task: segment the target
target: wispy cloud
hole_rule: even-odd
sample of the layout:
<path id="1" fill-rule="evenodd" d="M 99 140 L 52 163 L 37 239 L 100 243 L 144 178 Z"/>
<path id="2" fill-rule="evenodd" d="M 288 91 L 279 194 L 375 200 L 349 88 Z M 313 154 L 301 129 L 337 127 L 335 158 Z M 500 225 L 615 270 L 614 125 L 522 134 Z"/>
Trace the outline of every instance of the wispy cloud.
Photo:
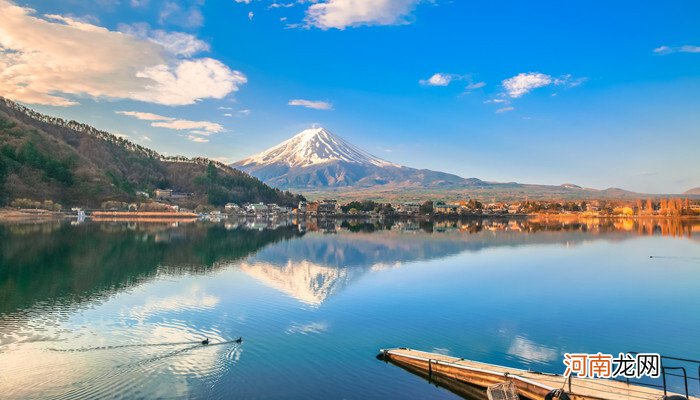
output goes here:
<path id="1" fill-rule="evenodd" d="M 551 76 L 540 73 L 521 73 L 513 77 L 507 79 L 502 82 L 504 88 L 510 97 L 514 98 L 518 98 L 534 89 L 552 84 L 553 80 Z"/>
<path id="2" fill-rule="evenodd" d="M 136 31 L 126 34 L 71 17 L 56 15 L 40 16 L 32 9 L 19 6 L 8 0 L 0 0 L 0 49 L 0 70 L 3 74 L 0 84 L 0 93 L 7 97 L 28 103 L 58 106 L 70 106 L 78 103 L 70 95 L 97 98 L 128 99 L 167 105 L 186 105 L 208 98 L 222 98 L 239 89 L 248 79 L 240 72 L 232 70 L 220 61 L 210 58 L 190 58 L 194 54 L 208 49 L 208 45 L 188 34 L 162 31 Z"/>
<path id="3" fill-rule="evenodd" d="M 452 74 L 442 73 L 434 73 L 430 78 L 423 80 L 418 81 L 420 84 L 426 86 L 448 86 L 457 75 Z"/>
<path id="4" fill-rule="evenodd" d="M 176 118 L 167 117 L 156 114 L 144 112 L 132 111 L 117 111 L 114 113 L 129 116 L 136 118 L 140 120 L 153 121 L 171 121 Z"/>
<path id="5" fill-rule="evenodd" d="M 198 136 L 190 134 L 191 135 L 187 135 L 186 138 L 191 141 L 197 143 L 208 143 L 209 141 L 209 139 L 205 137 Z"/>
<path id="6" fill-rule="evenodd" d="M 300 99 L 293 99 L 288 102 L 288 105 L 295 106 L 300 106 L 313 109 L 322 110 L 332 110 L 332 103 L 324 101 L 319 101 Z"/>
<path id="7" fill-rule="evenodd" d="M 191 2 L 191 4 L 184 4 L 183 2 L 176 0 L 167 0 L 160 6 L 159 19 L 159 23 L 175 25 L 185 28 L 197 28 L 202 26 L 205 21 L 200 8 L 203 2 Z"/>
<path id="8" fill-rule="evenodd" d="M 447 86 L 456 81 L 467 81 L 468 83 L 464 90 L 468 92 L 486 86 L 486 82 L 474 82 L 471 75 L 467 74 L 459 74 L 439 72 L 426 79 L 419 80 L 419 84 L 426 86 Z"/>
<path id="9" fill-rule="evenodd" d="M 526 73 L 522 73 L 502 81 L 502 85 L 508 95 L 512 98 L 518 98 L 526 94 L 535 89 L 551 85 L 559 86 L 572 87 L 577 86 L 584 82 L 586 78 L 574 78 L 570 75 L 563 75 L 559 77 L 555 77 L 545 74 L 537 72 L 530 72 Z"/>
<path id="10" fill-rule="evenodd" d="M 306 26 L 316 27 L 324 30 L 333 28 L 342 30 L 348 27 L 367 25 L 396 25 L 408 23 L 410 15 L 421 0 L 327 0 L 313 4 L 307 9 L 305 18 Z"/>
<path id="11" fill-rule="evenodd" d="M 250 115 L 251 111 L 250 109 L 243 109 L 233 112 L 227 112 L 222 114 L 222 116 L 227 117 L 242 117 Z"/>
<path id="12" fill-rule="evenodd" d="M 514 110 L 514 107 L 510 106 L 509 107 L 505 107 L 497 109 L 495 112 L 497 113 L 501 113 L 508 112 Z"/>
<path id="13" fill-rule="evenodd" d="M 147 113 L 135 111 L 116 111 L 115 113 L 128 116 L 147 121 L 151 121 L 151 126 L 176 130 L 190 130 L 195 132 L 198 130 L 209 133 L 219 133 L 225 131 L 225 128 L 221 125 L 217 123 L 206 121 L 195 121 L 183 119 L 178 119 L 151 113 Z"/>
<path id="14" fill-rule="evenodd" d="M 480 82 L 474 82 L 467 85 L 465 89 L 468 90 L 473 90 L 485 87 L 486 85 L 486 83 L 482 81 Z"/>
<path id="15" fill-rule="evenodd" d="M 179 32 L 169 32 L 162 30 L 152 30 L 148 24 L 144 23 L 138 23 L 134 24 L 118 24 L 119 31 L 143 40 L 147 40 L 162 46 L 168 51 L 174 54 L 189 57 L 202 52 L 206 52 L 210 50 L 209 44 L 201 40 L 190 34 Z"/>
<path id="16" fill-rule="evenodd" d="M 663 55 L 674 53 L 700 53 L 700 46 L 690 45 L 686 45 L 674 47 L 664 45 L 659 47 L 658 47 L 653 50 L 654 54 Z"/>

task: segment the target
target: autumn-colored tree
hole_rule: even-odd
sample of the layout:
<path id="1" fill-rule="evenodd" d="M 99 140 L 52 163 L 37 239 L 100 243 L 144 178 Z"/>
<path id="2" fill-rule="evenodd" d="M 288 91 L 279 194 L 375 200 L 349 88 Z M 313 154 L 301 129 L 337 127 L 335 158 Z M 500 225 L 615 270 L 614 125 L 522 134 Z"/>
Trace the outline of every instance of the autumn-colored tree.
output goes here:
<path id="1" fill-rule="evenodd" d="M 649 197 L 646 202 L 646 212 L 651 215 L 654 211 L 652 200 Z"/>

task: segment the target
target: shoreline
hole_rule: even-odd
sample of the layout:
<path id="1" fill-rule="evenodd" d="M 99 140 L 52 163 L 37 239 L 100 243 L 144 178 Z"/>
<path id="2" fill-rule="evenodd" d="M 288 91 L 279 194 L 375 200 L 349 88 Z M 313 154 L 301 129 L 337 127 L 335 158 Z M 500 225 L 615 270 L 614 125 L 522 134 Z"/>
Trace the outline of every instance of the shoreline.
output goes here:
<path id="1" fill-rule="evenodd" d="M 606 220 L 664 220 L 687 221 L 700 220 L 700 216 L 685 215 L 673 216 L 651 215 L 634 215 L 630 216 L 616 215 L 555 214 L 475 214 L 445 214 L 423 215 L 378 215 L 374 216 L 366 215 L 339 214 L 327 215 L 308 215 L 303 219 L 330 220 L 361 220 L 372 219 L 432 221 L 481 220 L 493 219 L 506 220 L 520 220 L 524 219 L 533 220 L 591 220 L 595 219 Z M 112 221 L 120 221 L 159 222 L 167 220 L 193 222 L 200 216 L 192 213 L 132 212 L 97 211 L 87 216 L 89 220 L 97 222 Z M 35 210 L 0 208 L 0 223 L 52 222 L 72 219 L 77 217 L 74 213 L 62 211 Z M 236 217 L 245 219 L 246 216 Z"/>

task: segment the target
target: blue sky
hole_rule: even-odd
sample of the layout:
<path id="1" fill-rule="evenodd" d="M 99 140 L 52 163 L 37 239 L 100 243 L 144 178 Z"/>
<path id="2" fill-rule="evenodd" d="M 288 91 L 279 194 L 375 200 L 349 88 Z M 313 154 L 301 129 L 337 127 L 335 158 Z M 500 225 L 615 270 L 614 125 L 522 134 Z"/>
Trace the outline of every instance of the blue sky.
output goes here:
<path id="1" fill-rule="evenodd" d="M 47 113 L 79 120 L 119 134 L 166 154 L 201 155 L 232 162 L 263 150 L 316 123 L 380 157 L 414 167 L 434 169 L 487 180 L 556 184 L 568 182 L 595 188 L 618 187 L 652 193 L 682 192 L 700 183 L 700 2 L 510 1 L 333 0 L 276 2 L 261 0 L 178 0 L 0 1 L 0 71 L 0 93 Z"/>

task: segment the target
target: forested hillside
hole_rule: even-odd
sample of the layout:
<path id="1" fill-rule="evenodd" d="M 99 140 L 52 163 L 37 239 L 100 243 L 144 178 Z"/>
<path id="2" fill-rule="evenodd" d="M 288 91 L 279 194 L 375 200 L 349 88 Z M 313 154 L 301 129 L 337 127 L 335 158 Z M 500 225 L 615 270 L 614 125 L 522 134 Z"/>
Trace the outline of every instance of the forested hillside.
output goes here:
<path id="1" fill-rule="evenodd" d="M 43 115 L 0 96 L 0 206 L 18 198 L 26 198 L 38 201 L 51 200 L 67 206 L 97 207 L 105 201 L 134 201 L 138 191 L 151 191 L 157 188 L 166 188 L 195 194 L 184 200 L 189 207 L 199 204 L 223 205 L 228 202 L 273 202 L 283 205 L 295 205 L 301 197 L 272 188 L 243 172 L 206 158 L 164 157 L 152 150 L 84 124 Z"/>

